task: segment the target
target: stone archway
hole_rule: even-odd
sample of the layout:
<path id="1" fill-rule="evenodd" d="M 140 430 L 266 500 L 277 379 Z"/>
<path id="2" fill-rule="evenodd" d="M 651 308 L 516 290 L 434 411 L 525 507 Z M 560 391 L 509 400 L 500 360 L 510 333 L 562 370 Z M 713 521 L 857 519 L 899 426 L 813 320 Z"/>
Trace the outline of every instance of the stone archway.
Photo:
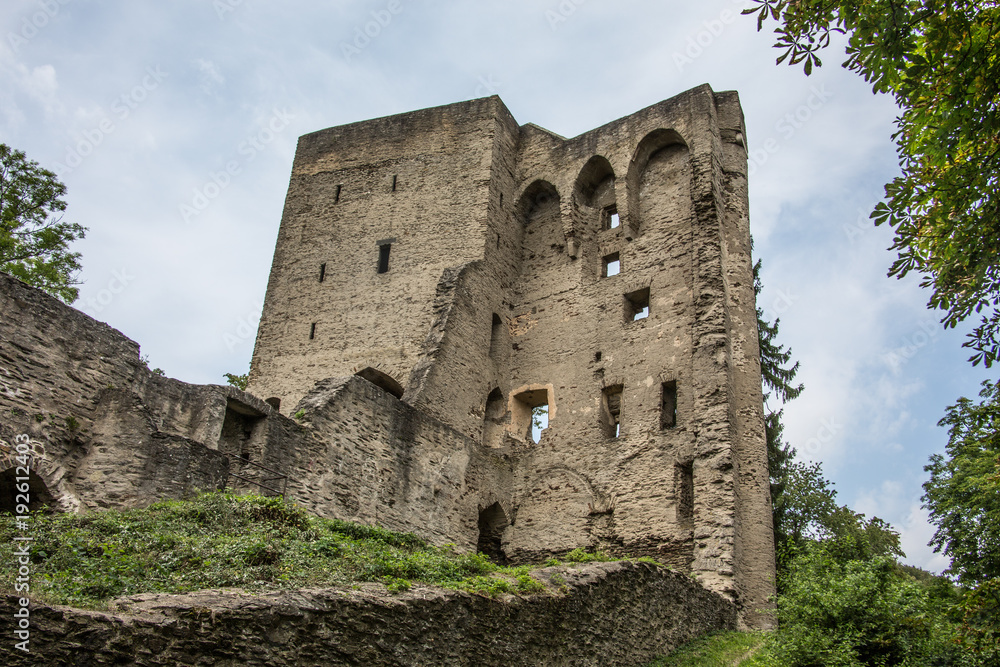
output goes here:
<path id="1" fill-rule="evenodd" d="M 18 504 L 23 504 L 25 496 L 27 495 L 29 511 L 33 512 L 44 509 L 51 511 L 61 509 L 58 502 L 40 475 L 33 470 L 28 469 L 27 494 L 23 493 L 24 489 L 24 469 L 19 470 L 13 467 L 0 472 L 0 514 L 16 514 L 15 509 Z"/>

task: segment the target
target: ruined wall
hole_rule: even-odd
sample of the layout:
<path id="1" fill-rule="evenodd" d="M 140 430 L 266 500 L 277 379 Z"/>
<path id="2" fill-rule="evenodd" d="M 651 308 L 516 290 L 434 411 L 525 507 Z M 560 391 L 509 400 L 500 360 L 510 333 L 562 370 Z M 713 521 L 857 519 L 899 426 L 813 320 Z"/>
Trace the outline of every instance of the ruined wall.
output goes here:
<path id="1" fill-rule="evenodd" d="M 303 138 L 298 149 L 251 373 L 252 389 L 286 397 L 304 396 L 316 380 L 372 367 L 386 372 L 383 387 L 405 389 L 405 402 L 496 453 L 511 481 L 496 486 L 499 510 L 479 499 L 481 533 L 487 523 L 499 553 L 516 560 L 538 559 L 580 547 L 598 547 L 614 553 L 648 554 L 696 575 L 704 584 L 756 610 L 766 608 L 774 577 L 749 233 L 744 128 L 737 95 L 701 86 L 569 140 L 532 125 L 519 126 L 497 97 L 329 129 Z M 420 257 L 416 264 L 392 264 L 380 274 L 372 246 L 378 240 L 370 222 L 407 242 L 407 257 Z M 410 190 L 390 190 L 388 178 L 411 159 L 428 166 L 426 179 Z M 361 208 L 346 218 L 332 201 L 346 192 L 344 182 L 369 183 Z M 531 409 L 548 407 L 548 426 L 536 444 L 530 434 Z M 334 331 L 334 340 L 302 342 L 300 332 L 313 324 Z M 351 260 L 326 265 L 323 283 L 317 279 L 315 249 Z M 460 455 L 474 450 L 468 442 L 452 441 L 432 460 L 443 462 L 449 445 Z M 294 312 L 285 305 L 308 300 L 309 309 Z M 456 204 L 471 224 L 455 223 Z M 747 612 L 757 626 L 770 622 Z M 306 181 L 305 173 L 328 176 Z"/>
<path id="2" fill-rule="evenodd" d="M 358 376 L 335 378 L 319 383 L 295 408 L 300 420 L 286 418 L 262 400 L 232 387 L 192 385 L 150 373 L 139 360 L 138 346 L 120 333 L 14 278 L 0 274 L 0 306 L 12 316 L 0 320 L 0 376 L 6 378 L 0 401 L 0 502 L 9 503 L 14 464 L 11 445 L 18 434 L 30 434 L 38 451 L 32 461 L 32 498 L 57 509 L 74 511 L 147 505 L 159 499 L 188 497 L 199 491 L 224 488 L 271 493 L 258 484 L 282 492 L 320 515 L 417 533 L 435 544 L 453 543 L 463 550 L 477 549 L 480 510 L 496 503 L 510 513 L 513 461 L 403 402 L 385 390 Z"/>
<path id="3" fill-rule="evenodd" d="M 221 488 L 229 472 L 226 457 L 191 438 L 204 430 L 205 424 L 183 428 L 151 410 L 141 399 L 149 383 L 173 384 L 173 394 L 182 395 L 185 384 L 152 375 L 140 361 L 138 345 L 110 327 L 5 274 L 0 276 L 0 379 L 0 484 L 2 509 L 10 512 L 12 495 L 5 493 L 15 471 L 11 445 L 20 434 L 30 435 L 35 452 L 30 464 L 33 507 L 45 504 L 58 510 L 79 511 L 98 508 L 145 505 L 158 499 L 184 497 L 203 489 Z M 192 402 L 205 404 L 204 397 L 192 396 Z"/>
<path id="4" fill-rule="evenodd" d="M 379 584 L 366 584 L 353 589 L 321 589 L 256 594 L 210 591 L 180 596 L 146 595 L 121 599 L 110 614 L 41 605 L 31 607 L 31 656 L 24 656 L 7 641 L 0 646 L 0 660 L 12 666 L 44 664 L 135 665 L 217 664 L 222 665 L 347 665 L 384 666 L 441 665 L 514 666 L 545 665 L 644 666 L 689 640 L 706 633 L 736 627 L 736 609 L 730 602 L 701 588 L 687 577 L 642 563 L 603 563 L 569 568 L 548 568 L 537 573 L 551 587 L 546 594 L 495 599 L 460 592 L 416 586 L 406 593 L 388 594 Z M 0 602 L 0 614 L 11 618 L 17 598 L 6 596 Z"/>

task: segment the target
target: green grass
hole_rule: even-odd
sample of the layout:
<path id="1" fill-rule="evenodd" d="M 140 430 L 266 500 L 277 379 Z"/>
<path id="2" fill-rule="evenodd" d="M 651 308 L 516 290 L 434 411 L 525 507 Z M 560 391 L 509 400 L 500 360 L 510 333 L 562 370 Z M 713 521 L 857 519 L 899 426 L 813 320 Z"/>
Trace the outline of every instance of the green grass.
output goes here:
<path id="1" fill-rule="evenodd" d="M 545 589 L 525 567 L 507 568 L 497 566 L 482 554 L 456 554 L 450 547 L 433 548 L 418 537 L 369 526 L 311 516 L 302 507 L 264 496 L 210 493 L 189 501 L 162 501 L 144 509 L 99 511 L 83 515 L 69 514 L 32 515 L 30 533 L 34 538 L 31 554 L 31 597 L 45 602 L 100 609 L 114 597 L 144 593 L 180 593 L 210 588 L 235 587 L 254 591 L 381 581 L 395 593 L 409 589 L 412 582 L 430 583 L 487 595 L 507 593 L 527 594 Z M 25 534 L 15 528 L 13 516 L 0 517 L 0 561 L 15 562 L 13 536 Z M 0 589 L 13 593 L 16 573 L 6 567 L 0 575 Z"/>
<path id="2" fill-rule="evenodd" d="M 670 655 L 654 662 L 648 667 L 736 667 L 771 667 L 777 664 L 769 660 L 761 650 L 768 636 L 762 633 L 744 633 L 732 631 L 711 634 L 688 643 Z"/>

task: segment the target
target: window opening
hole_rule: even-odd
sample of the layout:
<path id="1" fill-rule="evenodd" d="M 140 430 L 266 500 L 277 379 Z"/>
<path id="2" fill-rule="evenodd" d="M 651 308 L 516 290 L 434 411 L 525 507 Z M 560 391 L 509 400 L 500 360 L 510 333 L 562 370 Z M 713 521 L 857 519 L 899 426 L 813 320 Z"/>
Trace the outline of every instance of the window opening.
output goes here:
<path id="1" fill-rule="evenodd" d="M 496 361 L 499 358 L 502 347 L 504 325 L 502 320 L 498 314 L 494 313 L 492 316 L 491 333 L 489 352 L 489 356 Z"/>
<path id="2" fill-rule="evenodd" d="M 507 559 L 502 547 L 502 536 L 508 525 L 506 514 L 499 503 L 495 503 L 484 509 L 480 510 L 478 523 L 479 533 L 477 544 L 477 552 L 484 554 L 494 562 L 500 564 L 505 563 Z"/>
<path id="3" fill-rule="evenodd" d="M 603 210 L 602 219 L 603 224 L 602 226 L 604 230 L 614 229 L 620 226 L 620 218 L 616 206 L 609 206 Z"/>
<path id="4" fill-rule="evenodd" d="M 391 248 L 391 244 L 387 243 L 379 246 L 379 256 L 377 270 L 379 274 L 387 273 L 389 269 L 389 257 Z"/>
<path id="5" fill-rule="evenodd" d="M 650 291 L 648 287 L 643 289 L 632 292 L 625 295 L 625 318 L 627 322 L 648 318 L 649 314 Z"/>
<path id="6" fill-rule="evenodd" d="M 319 282 L 321 283 L 323 282 L 325 278 L 326 268 L 326 264 L 322 263 L 320 267 L 319 278 Z"/>
<path id="7" fill-rule="evenodd" d="M 615 385 L 603 389 L 603 399 L 604 417 L 606 434 L 611 437 L 616 438 L 620 436 L 621 422 L 620 418 L 621 414 L 621 402 L 623 389 L 622 385 Z"/>
<path id="8" fill-rule="evenodd" d="M 311 326 L 309 335 L 309 339 L 312 340 L 315 338 L 316 324 L 317 323 L 312 323 Z"/>
<path id="9" fill-rule="evenodd" d="M 335 203 L 339 203 L 340 198 L 342 189 L 342 184 L 338 184 L 336 187 L 334 204 Z"/>
<path id="10" fill-rule="evenodd" d="M 531 434 L 532 440 L 537 444 L 540 440 L 542 431 L 548 428 L 548 422 L 549 408 L 548 404 L 543 404 L 532 408 L 531 413 Z"/>
<path id="11" fill-rule="evenodd" d="M 397 175 L 393 175 L 392 186 L 392 192 L 395 192 L 397 188 Z"/>
<path id="12" fill-rule="evenodd" d="M 602 359 L 602 352 L 598 350 L 595 354 L 594 359 L 595 362 L 600 362 Z"/>
<path id="13" fill-rule="evenodd" d="M 620 273 L 620 258 L 619 253 L 613 253 L 602 258 L 603 262 L 603 266 L 602 277 L 610 277 Z"/>
<path id="14" fill-rule="evenodd" d="M 662 382 L 661 407 L 661 429 L 673 428 L 676 424 L 676 404 L 677 400 L 676 389 L 676 381 Z"/>

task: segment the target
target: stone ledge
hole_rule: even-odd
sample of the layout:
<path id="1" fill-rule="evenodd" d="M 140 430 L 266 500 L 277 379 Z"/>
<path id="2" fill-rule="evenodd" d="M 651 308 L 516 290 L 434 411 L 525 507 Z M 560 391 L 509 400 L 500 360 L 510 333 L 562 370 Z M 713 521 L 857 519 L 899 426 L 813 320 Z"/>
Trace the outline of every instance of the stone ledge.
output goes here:
<path id="1" fill-rule="evenodd" d="M 14 650 L 8 640 L 0 648 L 4 665 L 60 664 L 114 665 L 393 665 L 644 665 L 692 638 L 714 630 L 736 628 L 736 606 L 685 576 L 647 563 L 617 562 L 544 568 L 535 574 L 550 586 L 547 592 L 524 597 L 509 595 L 496 599 L 435 587 L 415 586 L 405 593 L 390 594 L 380 584 L 258 593 L 236 590 L 207 590 L 184 595 L 146 594 L 116 600 L 108 613 L 63 607 L 39 605 L 31 607 L 31 654 Z M 0 614 L 11 619 L 17 597 L 6 595 L 0 602 Z"/>

